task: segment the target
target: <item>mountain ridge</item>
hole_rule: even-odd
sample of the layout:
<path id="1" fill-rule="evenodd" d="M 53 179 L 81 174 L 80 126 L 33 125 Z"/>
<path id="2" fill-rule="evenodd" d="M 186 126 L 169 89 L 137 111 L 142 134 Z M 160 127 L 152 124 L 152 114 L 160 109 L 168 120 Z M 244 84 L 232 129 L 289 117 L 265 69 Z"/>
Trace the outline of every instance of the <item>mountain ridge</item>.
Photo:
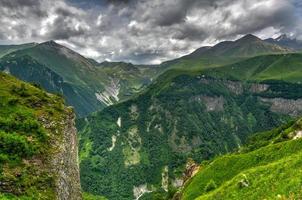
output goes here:
<path id="1" fill-rule="evenodd" d="M 100 110 L 108 105 L 127 98 L 134 93 L 136 93 L 149 84 L 151 77 L 156 76 L 156 69 L 146 68 L 138 68 L 132 64 L 120 63 L 111 63 L 109 67 L 99 67 L 102 65 L 93 60 L 87 58 L 68 48 L 53 41 L 48 41 L 30 47 L 10 52 L 0 59 L 0 69 L 17 76 L 21 79 L 37 83 L 44 86 L 48 85 L 47 90 L 51 87 L 53 92 L 63 93 L 69 105 L 74 106 L 78 115 L 83 116 L 95 111 Z M 39 74 L 45 77 L 29 76 L 33 74 Z M 54 73 L 57 78 L 52 80 Z M 27 62 L 23 62 L 26 56 Z M 41 72 L 45 70 L 50 73 Z M 54 81 L 59 79 L 60 82 Z"/>
<path id="2" fill-rule="evenodd" d="M 251 57 L 262 55 L 277 54 L 292 53 L 294 50 L 284 47 L 282 47 L 276 44 L 272 44 L 261 39 L 251 34 L 248 34 L 234 41 L 224 41 L 217 44 L 209 47 L 207 46 L 199 48 L 191 53 L 182 57 L 172 60 L 164 62 L 161 64 L 165 69 L 172 68 L 200 69 L 218 67 L 229 64 L 235 63 Z"/>
<path id="3" fill-rule="evenodd" d="M 293 49 L 297 51 L 301 51 L 302 49 L 302 41 L 295 38 L 288 37 L 286 34 L 283 34 L 276 38 L 269 38 L 264 40 L 270 43 L 275 44 L 289 48 Z"/>

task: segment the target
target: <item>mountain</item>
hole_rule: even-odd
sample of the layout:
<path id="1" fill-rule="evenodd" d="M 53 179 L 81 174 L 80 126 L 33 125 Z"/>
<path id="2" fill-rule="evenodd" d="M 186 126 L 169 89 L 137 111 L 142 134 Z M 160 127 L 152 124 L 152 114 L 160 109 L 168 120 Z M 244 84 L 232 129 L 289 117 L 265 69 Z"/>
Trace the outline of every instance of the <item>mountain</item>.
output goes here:
<path id="1" fill-rule="evenodd" d="M 201 69 L 220 66 L 237 62 L 244 59 L 253 57 L 255 56 L 273 54 L 283 54 L 292 52 L 294 51 L 288 48 L 282 47 L 276 44 L 272 44 L 266 41 L 262 40 L 254 35 L 249 34 L 239 39 L 234 41 L 225 41 L 218 44 L 212 47 L 202 47 L 198 49 L 192 53 L 175 60 L 165 62 L 162 65 L 167 68 L 172 68 Z"/>
<path id="2" fill-rule="evenodd" d="M 239 149 L 238 152 L 218 157 L 211 161 L 202 163 L 199 168 L 199 170 L 193 178 L 189 179 L 182 190 L 176 195 L 174 199 L 180 199 L 184 200 L 189 199 L 207 200 L 216 199 L 245 199 L 249 200 L 258 199 L 299 199 L 301 196 L 301 173 L 297 173 L 302 167 L 302 142 L 301 138 L 302 128 L 302 119 L 292 122 L 270 131 L 254 134 L 250 139 L 246 146 Z"/>
<path id="3" fill-rule="evenodd" d="M 101 109 L 107 106 L 128 98 L 139 91 L 150 83 L 151 76 L 154 76 L 154 70 L 149 68 L 139 68 L 127 63 L 111 63 L 109 67 L 86 58 L 75 52 L 63 46 L 58 44 L 53 41 L 42 43 L 29 48 L 25 48 L 6 55 L 0 59 L 0 69 L 21 79 L 30 82 L 34 82 L 40 85 L 47 90 L 51 92 L 61 93 L 65 98 L 68 105 L 72 105 L 79 116 L 84 116 L 90 113 Z"/>
<path id="4" fill-rule="evenodd" d="M 191 69 L 199 69 L 215 67 L 238 61 L 259 54 L 286 53 L 290 50 L 263 41 L 252 35 L 248 35 L 234 42 L 223 42 L 213 47 L 204 47 L 197 50 L 191 54 L 182 58 L 170 61 L 158 66 L 150 66 L 134 65 L 130 63 L 118 62 L 107 62 L 99 63 L 91 59 L 88 59 L 77 53 L 53 41 L 50 41 L 39 44 L 34 43 L 21 45 L 16 45 L 0 46 L 0 70 L 10 73 L 15 76 L 25 81 L 37 83 L 50 92 L 61 93 L 66 100 L 67 104 L 73 106 L 78 116 L 82 117 L 108 106 L 128 99 L 132 96 L 138 93 L 148 86 L 158 75 L 171 68 L 185 67 Z"/>
<path id="5" fill-rule="evenodd" d="M 290 51 L 292 50 L 281 47 L 280 46 L 268 43 L 253 35 L 249 34 L 235 41 L 230 41 L 222 42 L 218 44 L 204 52 L 201 53 L 200 56 L 215 57 L 215 56 L 220 57 L 250 57 L 258 55 L 267 54 L 274 54 L 285 53 L 292 52 Z"/>
<path id="6" fill-rule="evenodd" d="M 180 186 L 182 174 L 188 158 L 192 158 L 197 162 L 230 152 L 246 143 L 247 139 L 252 133 L 271 129 L 302 114 L 302 101 L 301 84 L 286 82 L 281 80 L 257 82 L 235 80 L 205 75 L 203 71 L 181 70 L 169 70 L 160 76 L 143 92 L 129 100 L 106 108 L 83 119 L 78 120 L 77 125 L 80 137 L 80 158 L 81 180 L 83 190 L 95 194 L 103 195 L 109 199 L 134 199 L 141 198 L 150 199 L 153 194 L 162 197 L 172 195 L 176 188 Z"/>
<path id="7" fill-rule="evenodd" d="M 282 80 L 287 82 L 298 83 L 302 84 L 302 54 L 295 53 L 293 54 L 287 54 L 273 55 L 259 56 L 248 59 L 237 63 L 214 69 L 206 70 L 203 72 L 206 74 L 217 77 L 227 77 L 236 80 L 249 80 L 253 81 L 272 80 Z"/>
<path id="8" fill-rule="evenodd" d="M 275 44 L 280 46 L 293 49 L 297 51 L 301 51 L 302 49 L 302 41 L 295 38 L 291 38 L 289 37 L 285 34 L 283 34 L 276 38 L 275 39 L 271 38 L 266 39 L 265 41 L 271 43 L 271 44 Z"/>
<path id="9" fill-rule="evenodd" d="M 15 51 L 24 49 L 32 47 L 38 44 L 36 43 L 26 43 L 28 44 L 14 45 L 0 45 L 0 58 L 6 55 L 7 54 L 8 54 Z"/>
<path id="10" fill-rule="evenodd" d="M 74 124 L 75 116 L 71 107 L 65 107 L 63 98 L 56 95 L 48 93 L 33 85 L 18 80 L 10 76 L 0 72 L 0 172 L 0 199 L 19 199 L 23 200 L 32 199 L 44 199 L 48 200 L 59 199 L 68 199 L 81 200 L 81 190 L 79 178 L 78 158 L 77 133 Z"/>

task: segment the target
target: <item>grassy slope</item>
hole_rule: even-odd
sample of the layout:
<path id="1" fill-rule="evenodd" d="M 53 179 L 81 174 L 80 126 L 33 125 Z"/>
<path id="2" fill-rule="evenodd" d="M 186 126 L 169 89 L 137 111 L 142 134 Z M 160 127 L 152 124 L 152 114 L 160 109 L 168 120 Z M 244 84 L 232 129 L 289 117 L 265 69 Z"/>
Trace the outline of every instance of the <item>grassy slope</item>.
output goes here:
<path id="1" fill-rule="evenodd" d="M 83 84 L 83 81 L 78 81 L 78 83 L 74 84 L 75 80 L 68 81 L 64 79 L 65 77 L 61 74 L 56 73 L 53 69 L 42 63 L 33 58 L 32 56 L 18 52 L 7 55 L 0 60 L 0 69 L 8 71 L 13 75 L 19 78 L 28 82 L 33 82 L 38 84 L 50 92 L 63 93 L 66 100 L 68 104 L 74 106 L 78 114 L 81 116 L 98 109 L 102 108 L 102 106 L 95 97 L 94 90 L 91 89 L 87 83 Z M 74 75 L 76 74 L 75 70 L 71 71 L 75 73 L 69 73 L 65 72 L 65 74 Z M 61 62 L 62 66 L 64 66 L 64 62 Z M 28 48 L 25 52 L 29 52 Z M 52 59 L 50 55 L 48 59 Z M 63 69 L 65 67 L 60 67 Z"/>
<path id="2" fill-rule="evenodd" d="M 55 150 L 51 146 L 52 140 L 60 140 L 61 136 L 61 121 L 65 119 L 66 112 L 71 112 L 71 110 L 64 107 L 64 102 L 62 98 L 55 95 L 48 94 L 40 89 L 25 83 L 0 72 L 0 166 L 0 195 L 1 199 L 14 199 L 18 197 L 18 199 L 38 199 L 43 197 L 43 199 L 54 199 L 54 182 L 55 176 L 50 171 L 49 158 Z M 58 125 L 54 128 L 45 128 L 48 124 L 46 123 L 57 123 Z"/>
<path id="3" fill-rule="evenodd" d="M 293 125 L 285 126 L 281 128 L 255 135 L 250 144 L 240 152 L 219 157 L 215 159 L 210 163 L 205 165 L 201 169 L 186 185 L 182 193 L 182 199 L 209 199 L 275 199 L 279 196 L 285 199 L 297 199 L 301 198 L 301 177 L 302 161 L 301 157 L 302 153 L 302 140 L 289 140 L 294 132 L 302 129 L 301 119 Z M 209 191 L 205 190 L 206 186 L 210 181 L 214 181 L 218 188 Z M 248 187 L 240 187 L 240 181 L 245 180 L 249 185 Z"/>
<path id="4" fill-rule="evenodd" d="M 285 54 L 281 55 L 272 55 L 260 56 L 252 58 L 233 64 L 211 70 L 207 70 L 205 73 L 216 76 L 222 77 L 226 77 L 228 76 L 234 79 L 241 80 L 254 80 L 258 81 L 269 80 L 282 80 L 290 82 L 301 83 L 302 79 L 302 54 Z"/>

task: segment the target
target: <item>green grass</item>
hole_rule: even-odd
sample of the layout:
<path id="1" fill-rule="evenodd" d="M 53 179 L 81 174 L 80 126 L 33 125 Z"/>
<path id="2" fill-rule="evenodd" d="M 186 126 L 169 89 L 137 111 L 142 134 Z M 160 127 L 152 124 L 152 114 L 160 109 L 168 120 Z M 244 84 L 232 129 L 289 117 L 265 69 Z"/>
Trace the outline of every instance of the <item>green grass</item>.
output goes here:
<path id="1" fill-rule="evenodd" d="M 301 180 L 302 162 L 302 140 L 291 140 L 291 134 L 296 130 L 301 130 L 301 120 L 294 124 L 290 123 L 281 128 L 255 135 L 250 141 L 249 147 L 259 146 L 256 150 L 246 149 L 241 153 L 234 153 L 219 157 L 204 166 L 202 165 L 200 170 L 190 181 L 186 183 L 185 187 L 182 192 L 182 199 L 189 200 L 197 198 L 198 199 L 275 199 L 279 196 L 285 199 L 297 199 L 301 198 L 302 184 Z M 207 184 L 213 180 L 217 186 L 210 191 L 205 190 Z M 242 180 L 249 184 L 247 187 L 241 186 Z M 265 140 L 269 143 L 264 144 Z"/>
<path id="2" fill-rule="evenodd" d="M 206 70 L 205 73 L 211 75 L 218 77 L 227 77 L 239 80 L 254 80 L 258 81 L 271 80 L 281 80 L 289 82 L 298 83 L 302 83 L 302 54 L 282 54 L 280 55 L 270 55 L 260 56 L 252 58 L 233 64 L 225 66 L 211 70 Z"/>
<path id="3" fill-rule="evenodd" d="M 248 170 L 242 172 L 229 181 L 224 184 L 218 189 L 211 193 L 197 198 L 198 200 L 213 199 L 245 199 L 249 200 L 258 199 L 302 199 L 302 183 L 301 179 L 302 167 L 302 155 L 301 150 L 300 152 L 263 166 L 252 168 Z M 242 188 L 237 184 L 243 179 L 241 178 L 246 177 L 249 182 L 250 186 L 246 188 Z M 300 143 L 301 146 L 301 140 Z"/>
<path id="4" fill-rule="evenodd" d="M 64 102 L 61 97 L 47 93 L 33 85 L 25 83 L 5 74 L 0 73 L 0 164 L 0 182 L 5 185 L 0 188 L 1 198 L 11 199 L 15 198 L 22 199 L 53 199 L 55 194 L 55 190 L 54 185 L 55 175 L 51 173 L 49 158 L 55 150 L 50 144 L 55 140 L 60 140 L 62 128 L 59 124 L 65 117 L 65 113 L 72 111 L 64 106 Z M 59 123 L 55 128 L 46 128 L 47 123 Z"/>
<path id="5" fill-rule="evenodd" d="M 94 195 L 87 193 L 83 193 L 83 200 L 107 200 L 107 198 L 100 196 Z"/>

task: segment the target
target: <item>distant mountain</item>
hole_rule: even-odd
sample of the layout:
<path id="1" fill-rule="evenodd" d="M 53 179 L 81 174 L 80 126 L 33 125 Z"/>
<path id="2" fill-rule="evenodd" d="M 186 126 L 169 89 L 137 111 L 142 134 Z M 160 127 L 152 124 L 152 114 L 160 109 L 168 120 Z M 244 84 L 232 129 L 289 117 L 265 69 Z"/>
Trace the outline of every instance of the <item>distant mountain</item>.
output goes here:
<path id="1" fill-rule="evenodd" d="M 298 53 L 292 53 L 294 54 L 274 55 L 269 55 L 259 56 L 247 59 L 246 60 L 222 67 L 214 69 L 205 70 L 204 73 L 213 76 L 223 78 L 229 78 L 237 80 L 261 81 L 266 80 L 282 80 L 287 82 L 298 83 L 302 83 L 302 54 Z"/>
<path id="2" fill-rule="evenodd" d="M 195 175 L 184 184 L 184 187 L 173 199 L 190 200 L 194 199 L 203 200 L 211 200 L 224 199 L 233 200 L 244 199 L 248 200 L 261 199 L 299 199 L 301 196 L 301 173 L 294 173 L 302 168 L 302 118 L 295 122 L 291 122 L 273 130 L 255 134 L 251 137 L 246 145 L 234 153 L 217 157 L 213 160 L 209 162 L 205 162 L 198 166 L 199 170 L 195 171 Z"/>
<path id="3" fill-rule="evenodd" d="M 74 106 L 76 111 L 80 116 L 84 116 L 90 113 L 101 109 L 118 101 L 123 100 L 136 93 L 149 84 L 154 70 L 149 68 L 138 68 L 133 65 L 124 63 L 111 63 L 110 65 L 100 64 L 91 59 L 88 59 L 77 53 L 53 41 L 49 41 L 44 43 L 33 45 L 27 45 L 27 48 L 19 47 L 15 47 L 16 50 L 3 56 L 0 60 L 0 69 L 6 72 L 14 75 L 23 80 L 37 83 L 48 90 L 48 91 L 62 93 L 68 104 Z"/>
<path id="4" fill-rule="evenodd" d="M 252 35 L 248 35 L 236 41 L 229 41 L 220 43 L 212 47 L 202 47 L 191 54 L 184 57 L 166 62 L 158 66 L 154 66 L 134 65 L 130 63 L 120 62 L 107 62 L 99 63 L 91 59 L 86 58 L 66 47 L 59 44 L 54 41 L 50 41 L 39 44 L 34 43 L 21 45 L 16 45 L 0 46 L 0 69 L 5 72 L 14 75 L 23 80 L 38 83 L 49 91 L 63 94 L 68 104 L 74 106 L 76 111 L 79 116 L 83 116 L 118 102 L 123 101 L 146 88 L 158 75 L 171 68 L 194 69 L 202 69 L 215 67 L 233 63 L 251 57 L 258 55 L 287 53 L 291 50 L 264 41 Z"/>
<path id="5" fill-rule="evenodd" d="M 36 43 L 26 43 L 28 44 L 14 45 L 0 45 L 0 58 L 7 54 L 11 53 L 11 52 L 23 49 L 29 48 L 34 46 L 38 44 Z"/>
<path id="6" fill-rule="evenodd" d="M 202 47 L 190 54 L 177 59 L 165 62 L 162 65 L 167 68 L 183 68 L 198 69 L 215 67 L 224 65 L 236 62 L 247 58 L 256 56 L 260 55 L 275 54 L 283 54 L 293 52 L 293 50 L 285 47 L 282 47 L 276 44 L 272 44 L 261 39 L 253 35 L 249 34 L 235 41 L 225 41 L 218 44 L 212 47 Z"/>
<path id="7" fill-rule="evenodd" d="M 253 35 L 249 34 L 235 41 L 229 41 L 220 43 L 211 48 L 207 51 L 201 54 L 201 56 L 213 56 L 234 57 L 251 57 L 259 55 L 268 54 L 274 54 L 287 53 L 291 52 L 291 50 L 280 46 L 268 43 Z"/>
<path id="8" fill-rule="evenodd" d="M 271 38 L 266 39 L 265 41 L 271 43 L 271 44 L 275 44 L 280 46 L 293 49 L 298 51 L 302 50 L 302 41 L 295 38 L 291 38 L 286 35 L 287 34 L 283 34 L 276 38 L 275 39 Z"/>

